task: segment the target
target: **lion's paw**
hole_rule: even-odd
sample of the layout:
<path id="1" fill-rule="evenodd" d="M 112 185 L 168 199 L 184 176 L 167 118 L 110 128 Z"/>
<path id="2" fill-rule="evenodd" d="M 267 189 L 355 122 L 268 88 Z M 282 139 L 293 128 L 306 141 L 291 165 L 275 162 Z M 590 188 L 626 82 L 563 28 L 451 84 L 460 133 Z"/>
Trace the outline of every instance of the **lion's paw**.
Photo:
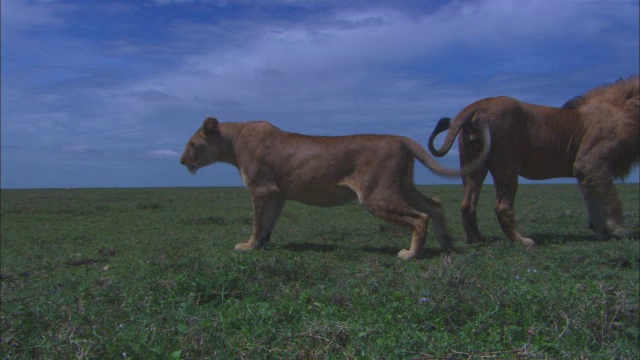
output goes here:
<path id="1" fill-rule="evenodd" d="M 242 242 L 235 245 L 234 250 L 241 251 L 249 251 L 254 250 L 258 248 L 258 245 L 255 243 L 246 242 Z"/>
<path id="2" fill-rule="evenodd" d="M 467 236 L 466 241 L 469 244 L 484 243 L 485 241 L 485 239 L 483 237 L 479 236 Z"/>
<path id="3" fill-rule="evenodd" d="M 404 260 L 409 260 L 415 257 L 416 254 L 409 250 L 403 249 L 399 251 L 398 256 L 400 258 Z"/>
<path id="4" fill-rule="evenodd" d="M 608 224 L 609 233 L 611 238 L 618 239 L 622 238 L 629 235 L 629 234 L 628 230 L 627 232 L 624 227 L 617 224 Z"/>
<path id="5" fill-rule="evenodd" d="M 454 239 L 448 234 L 446 234 L 441 237 L 439 243 L 440 241 L 441 248 L 445 250 L 450 250 L 454 248 Z"/>

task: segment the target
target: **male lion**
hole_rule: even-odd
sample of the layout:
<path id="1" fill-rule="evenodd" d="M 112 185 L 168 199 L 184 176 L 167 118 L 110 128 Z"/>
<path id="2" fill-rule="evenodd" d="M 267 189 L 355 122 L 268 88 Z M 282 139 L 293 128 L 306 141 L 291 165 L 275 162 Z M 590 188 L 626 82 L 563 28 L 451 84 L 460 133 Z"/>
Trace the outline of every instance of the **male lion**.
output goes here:
<path id="1" fill-rule="evenodd" d="M 509 97 L 497 97 L 480 100 L 464 108 L 451 123 L 449 118 L 441 119 L 431 136 L 428 144 L 431 153 L 438 157 L 446 155 L 458 134 L 460 161 L 462 167 L 481 152 L 483 140 L 478 134 L 478 128 L 489 125 L 491 136 L 490 152 L 486 165 L 463 176 L 464 196 L 461 207 L 462 219 L 468 243 L 481 241 L 482 237 L 477 227 L 476 210 L 480 189 L 489 170 L 496 186 L 496 213 L 502 229 L 511 240 L 534 246 L 534 240 L 522 237 L 517 230 L 514 209 L 514 200 L 518 184 L 518 175 L 534 180 L 564 177 L 577 177 L 586 205 L 590 227 L 598 238 L 623 235 L 622 205 L 612 179 L 625 177 L 640 159 L 640 77 L 634 76 L 606 86 L 596 88 L 567 102 L 561 109 L 525 103 Z M 446 129 L 450 129 L 441 148 L 437 151 L 433 145 L 434 138 Z"/>
<path id="2" fill-rule="evenodd" d="M 398 256 L 405 260 L 420 256 L 424 245 L 429 217 L 433 218 L 438 239 L 443 248 L 452 248 L 452 240 L 448 232 L 446 219 L 440 202 L 425 196 L 418 191 L 413 182 L 414 157 L 440 175 L 459 176 L 461 172 L 443 168 L 416 142 L 406 137 L 383 135 L 361 135 L 330 137 L 312 136 L 284 132 L 267 122 L 220 123 L 217 119 L 209 117 L 189 140 L 180 161 L 194 174 L 201 167 L 220 161 L 228 163 L 238 168 L 242 177 L 252 196 L 254 221 L 252 234 L 247 241 L 236 245 L 235 250 L 251 250 L 259 248 L 268 241 L 286 200 L 294 200 L 315 206 L 334 206 L 356 199 L 370 212 L 387 221 L 413 229 L 410 250 L 400 250 Z M 469 166 L 479 166 L 482 158 Z M 488 154 L 488 146 L 483 156 Z"/>

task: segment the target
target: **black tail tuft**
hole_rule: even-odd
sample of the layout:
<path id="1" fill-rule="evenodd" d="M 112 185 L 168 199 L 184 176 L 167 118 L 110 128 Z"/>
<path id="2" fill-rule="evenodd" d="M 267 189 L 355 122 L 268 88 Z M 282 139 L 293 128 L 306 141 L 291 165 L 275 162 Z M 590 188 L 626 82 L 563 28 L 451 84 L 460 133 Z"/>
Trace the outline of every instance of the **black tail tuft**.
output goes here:
<path id="1" fill-rule="evenodd" d="M 451 119 L 447 117 L 444 117 L 440 119 L 434 130 L 434 133 L 440 133 L 450 128 Z"/>
<path id="2" fill-rule="evenodd" d="M 432 154 L 437 157 L 441 157 L 445 155 L 448 151 L 440 151 L 436 149 L 433 144 L 435 137 L 439 134 L 449 129 L 451 121 L 451 118 L 444 117 L 439 120 L 436 126 L 429 139 L 428 146 L 429 149 Z"/>

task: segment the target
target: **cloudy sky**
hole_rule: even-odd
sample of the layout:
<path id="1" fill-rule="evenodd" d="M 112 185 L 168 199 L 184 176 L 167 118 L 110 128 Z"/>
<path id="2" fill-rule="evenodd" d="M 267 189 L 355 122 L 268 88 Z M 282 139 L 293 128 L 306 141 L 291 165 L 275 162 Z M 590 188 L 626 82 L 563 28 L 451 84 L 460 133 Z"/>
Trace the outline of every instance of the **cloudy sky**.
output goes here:
<path id="1" fill-rule="evenodd" d="M 216 116 L 222 121 L 268 120 L 284 130 L 317 135 L 340 135 L 358 133 L 393 133 L 411 137 L 424 144 L 439 117 L 453 116 L 467 104 L 488 96 L 508 95 L 527 102 L 556 106 L 589 89 L 639 72 L 639 1 L 597 1 L 466 1 L 262 0 L 36 1 L 2 0 L 1 7 L 1 186 L 5 188 L 128 187 L 242 185 L 237 171 L 229 165 L 215 164 L 192 176 L 177 161 L 187 140 L 207 116 Z M 435 176 L 418 165 L 418 184 L 460 182 Z M 450 167 L 458 167 L 456 151 L 441 160 Z M 639 181 L 637 167 L 628 181 Z"/>

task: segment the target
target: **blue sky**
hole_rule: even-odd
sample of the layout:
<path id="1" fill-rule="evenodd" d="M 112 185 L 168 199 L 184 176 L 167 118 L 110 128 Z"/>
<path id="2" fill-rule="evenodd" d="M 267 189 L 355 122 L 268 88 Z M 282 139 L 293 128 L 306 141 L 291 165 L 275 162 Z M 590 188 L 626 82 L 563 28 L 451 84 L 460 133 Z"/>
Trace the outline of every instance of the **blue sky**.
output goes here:
<path id="1" fill-rule="evenodd" d="M 466 105 L 484 97 L 507 95 L 527 102 L 556 106 L 589 89 L 639 72 L 639 1 L 339 1 L 268 0 L 154 1 L 1 1 L 1 184 L 2 188 L 151 187 L 241 185 L 239 173 L 229 165 L 215 164 L 192 176 L 177 161 L 187 140 L 207 116 L 216 116 L 222 121 L 268 120 L 284 130 L 317 135 L 340 135 L 358 133 L 389 133 L 410 136 L 423 144 L 440 117 L 453 116 Z M 417 165 L 417 183 L 460 183 L 459 179 L 444 179 Z M 451 167 L 458 167 L 456 150 L 440 161 Z M 627 181 L 638 182 L 638 167 Z"/>

